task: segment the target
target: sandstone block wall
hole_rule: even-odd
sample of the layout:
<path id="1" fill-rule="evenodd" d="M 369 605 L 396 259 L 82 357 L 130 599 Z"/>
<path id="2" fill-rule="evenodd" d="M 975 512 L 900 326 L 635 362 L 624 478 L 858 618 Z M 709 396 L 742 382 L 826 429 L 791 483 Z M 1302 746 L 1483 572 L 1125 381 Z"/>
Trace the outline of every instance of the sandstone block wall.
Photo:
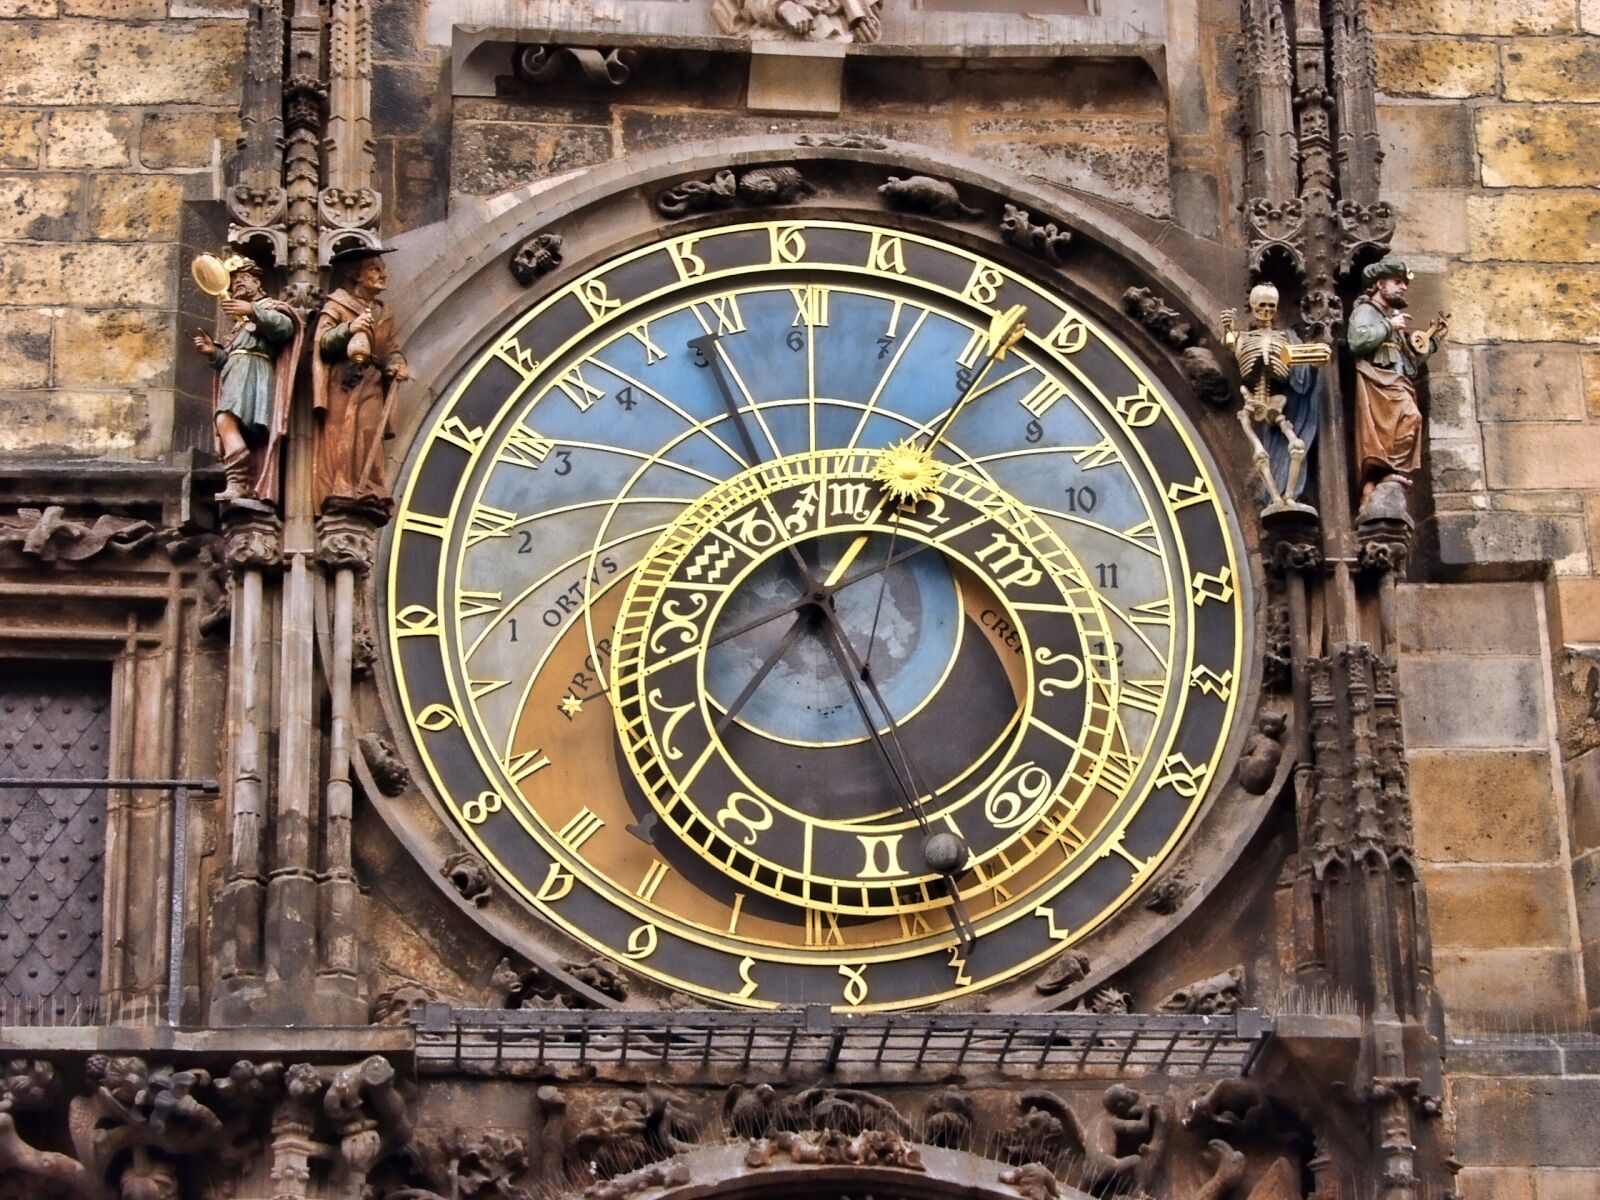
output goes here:
<path id="1" fill-rule="evenodd" d="M 1399 590 L 1400 660 L 1417 847 L 1427 888 L 1437 981 L 1453 1031 L 1515 1024 L 1582 1028 L 1592 1002 L 1582 969 L 1581 934 L 1572 874 L 1573 828 L 1564 796 L 1544 589 L 1535 583 L 1411 585 Z"/>
<path id="2" fill-rule="evenodd" d="M 234 137 L 242 55 L 242 10 L 205 0 L 0 0 L 0 409 L 0 456 L 154 458 L 169 450 L 173 420 L 180 216 L 185 198 L 210 199 L 216 141 Z"/>
<path id="3" fill-rule="evenodd" d="M 1600 7 L 1591 0 L 1408 0 L 1371 8 L 1378 39 L 1385 192 L 1401 211 L 1396 246 L 1419 270 L 1411 297 L 1420 318 L 1442 308 L 1454 312 L 1454 340 L 1431 371 L 1431 478 L 1440 558 L 1448 565 L 1551 562 L 1563 576 L 1600 572 L 1600 161 L 1593 144 L 1600 127 Z"/>

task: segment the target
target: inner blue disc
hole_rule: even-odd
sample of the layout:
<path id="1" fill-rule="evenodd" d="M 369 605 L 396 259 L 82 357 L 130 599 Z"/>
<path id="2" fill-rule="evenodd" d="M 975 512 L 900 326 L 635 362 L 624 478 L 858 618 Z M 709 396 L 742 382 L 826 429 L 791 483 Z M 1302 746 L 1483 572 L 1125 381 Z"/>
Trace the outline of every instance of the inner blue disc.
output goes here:
<path id="1" fill-rule="evenodd" d="M 729 597 L 713 631 L 706 662 L 706 682 L 715 714 L 725 713 L 798 623 L 798 634 L 735 717 L 739 724 L 770 737 L 809 744 L 831 744 L 864 739 L 869 731 L 825 636 L 824 619 L 808 604 L 717 644 L 716 640 L 799 600 L 804 593 L 798 568 L 786 550 L 761 562 Z M 846 579 L 865 576 L 834 593 L 833 608 L 857 658 L 864 662 L 896 721 L 904 721 L 937 690 L 955 657 L 961 630 L 961 605 L 956 581 L 939 551 L 930 548 L 869 575 L 871 568 L 916 547 L 913 541 L 888 535 L 874 533 L 844 574 Z M 798 544 L 813 576 L 824 580 L 858 534 L 833 534 Z M 863 684 L 869 710 L 874 702 Z"/>

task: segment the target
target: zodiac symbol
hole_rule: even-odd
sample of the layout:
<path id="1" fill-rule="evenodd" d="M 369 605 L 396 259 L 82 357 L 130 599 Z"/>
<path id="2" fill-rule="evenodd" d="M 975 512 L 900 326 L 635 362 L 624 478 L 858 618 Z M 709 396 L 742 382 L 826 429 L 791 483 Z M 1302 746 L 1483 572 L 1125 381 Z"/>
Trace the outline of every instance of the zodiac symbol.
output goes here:
<path id="1" fill-rule="evenodd" d="M 683 614 L 676 599 L 663 602 L 660 611 L 664 620 L 651 636 L 650 647 L 653 653 L 663 653 L 667 650 L 662 641 L 670 633 L 677 633 L 680 647 L 692 645 L 699 638 L 701 631 L 695 623 L 709 609 L 709 600 L 705 593 L 695 592 L 690 595 L 689 603 L 694 607 L 692 611 Z"/>
<path id="2" fill-rule="evenodd" d="M 706 582 L 712 584 L 717 583 L 726 567 L 738 556 L 735 551 L 719 543 L 709 542 L 701 548 L 684 573 L 689 579 L 698 581 L 702 572 L 706 573 Z"/>

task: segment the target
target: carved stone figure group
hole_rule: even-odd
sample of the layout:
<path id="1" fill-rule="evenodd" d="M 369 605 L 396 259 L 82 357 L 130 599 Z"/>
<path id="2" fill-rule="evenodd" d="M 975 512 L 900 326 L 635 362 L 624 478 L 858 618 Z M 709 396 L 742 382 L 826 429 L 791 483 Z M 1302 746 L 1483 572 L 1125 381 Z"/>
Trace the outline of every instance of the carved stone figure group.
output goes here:
<path id="1" fill-rule="evenodd" d="M 324 299 L 312 332 L 310 387 L 314 426 L 313 502 L 317 511 L 358 508 L 379 517 L 387 516 L 389 498 L 382 453 L 384 440 L 393 434 L 394 388 L 410 376 L 390 312 L 381 297 L 389 285 L 382 250 L 359 246 L 333 256 L 334 290 Z M 279 502 L 282 450 L 295 404 L 306 322 L 290 304 L 267 296 L 259 263 L 236 255 L 220 265 L 229 278 L 221 309 L 231 324 L 213 334 L 197 329 L 191 343 L 216 373 L 213 394 L 215 440 L 226 476 L 218 501 L 269 507 Z"/>

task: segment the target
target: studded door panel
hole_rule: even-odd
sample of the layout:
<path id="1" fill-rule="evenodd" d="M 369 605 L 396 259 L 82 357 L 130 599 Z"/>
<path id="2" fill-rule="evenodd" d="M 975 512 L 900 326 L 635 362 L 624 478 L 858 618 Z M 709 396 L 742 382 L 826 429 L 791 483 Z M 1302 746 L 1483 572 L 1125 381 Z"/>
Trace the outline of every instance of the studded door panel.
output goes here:
<path id="1" fill-rule="evenodd" d="M 106 795 L 102 789 L 0 789 L 0 1002 L 7 1011 L 62 1017 L 93 1008 L 99 994 L 106 811 Z M 102 668 L 0 660 L 0 778 L 63 779 L 105 778 L 109 763 L 110 715 L 109 671 Z"/>

